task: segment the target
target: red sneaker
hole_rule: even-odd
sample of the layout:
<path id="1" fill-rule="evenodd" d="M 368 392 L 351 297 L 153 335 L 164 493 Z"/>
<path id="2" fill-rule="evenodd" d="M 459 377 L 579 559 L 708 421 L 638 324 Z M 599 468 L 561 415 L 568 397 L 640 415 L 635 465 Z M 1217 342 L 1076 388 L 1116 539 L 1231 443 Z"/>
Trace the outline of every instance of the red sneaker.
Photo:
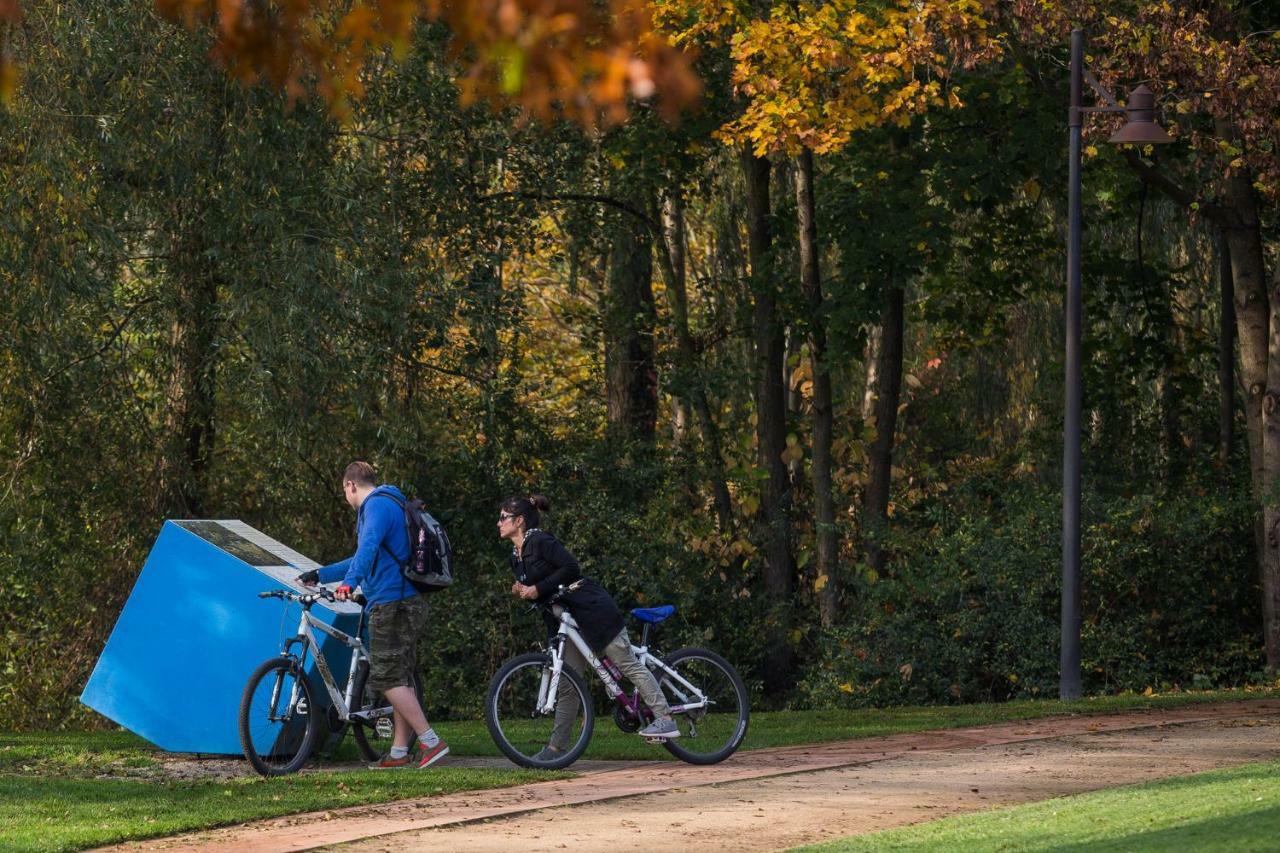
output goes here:
<path id="1" fill-rule="evenodd" d="M 418 768 L 426 768 L 448 755 L 450 749 L 445 742 L 441 740 L 435 747 L 429 748 L 422 746 L 423 752 L 418 761 Z"/>
<path id="2" fill-rule="evenodd" d="M 411 749 L 406 755 L 398 758 L 394 758 L 387 754 L 379 761 L 369 765 L 369 769 L 387 769 L 407 767 L 417 760 Z"/>

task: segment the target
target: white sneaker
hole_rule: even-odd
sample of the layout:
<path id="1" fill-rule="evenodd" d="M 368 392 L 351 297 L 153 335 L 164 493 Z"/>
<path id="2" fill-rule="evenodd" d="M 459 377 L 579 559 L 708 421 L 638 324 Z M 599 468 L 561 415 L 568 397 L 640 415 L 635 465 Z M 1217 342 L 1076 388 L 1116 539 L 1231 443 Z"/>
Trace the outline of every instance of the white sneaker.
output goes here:
<path id="1" fill-rule="evenodd" d="M 663 739 L 676 738 L 680 736 L 680 732 L 673 719 L 656 719 L 654 722 L 640 731 L 639 735 L 647 739 Z"/>

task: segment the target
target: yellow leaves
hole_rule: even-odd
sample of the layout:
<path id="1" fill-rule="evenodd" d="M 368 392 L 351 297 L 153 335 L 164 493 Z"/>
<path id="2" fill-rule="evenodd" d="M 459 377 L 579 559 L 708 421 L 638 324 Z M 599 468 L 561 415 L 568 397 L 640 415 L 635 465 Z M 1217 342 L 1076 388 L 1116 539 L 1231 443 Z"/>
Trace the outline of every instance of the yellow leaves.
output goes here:
<path id="1" fill-rule="evenodd" d="M 804 459 L 804 449 L 796 435 L 792 433 L 786 437 L 786 448 L 781 454 L 781 459 L 784 463 L 789 465 Z"/>
<path id="2" fill-rule="evenodd" d="M 849 694 L 851 694 L 854 692 L 854 688 L 850 682 L 845 682 L 838 685 L 838 689 L 842 692 Z"/>
<path id="3" fill-rule="evenodd" d="M 913 673 L 913 666 L 910 662 L 902 664 L 898 669 L 903 682 L 908 682 L 911 680 Z"/>
<path id="4" fill-rule="evenodd" d="M 792 4 L 773 4 L 767 18 L 743 23 L 731 39 L 734 87 L 747 101 L 741 117 L 723 127 L 717 136 L 730 143 L 749 143 L 757 154 L 796 153 L 804 147 L 819 155 L 842 149 L 856 132 L 875 125 L 907 125 L 913 116 L 935 107 L 962 105 L 955 90 L 944 92 L 941 82 L 953 67 L 964 67 L 999 54 L 998 44 L 987 36 L 983 4 L 949 0 L 920 0 L 875 8 L 853 0 L 831 0 L 821 3 L 811 1 Z"/>
<path id="5" fill-rule="evenodd" d="M 0 55 L 0 103 L 7 107 L 11 105 L 21 77 L 20 69 L 13 57 L 6 55 Z"/>
<path id="6" fill-rule="evenodd" d="M 1085 156 L 1090 158 L 1098 156 L 1098 150 L 1096 146 L 1090 145 L 1084 149 Z"/>
<path id="7" fill-rule="evenodd" d="M 18 0 L 0 0 L 0 104 L 7 107 L 11 104 L 21 77 L 21 70 L 13 54 L 12 41 L 14 32 L 23 20 L 22 10 Z"/>
<path id="8" fill-rule="evenodd" d="M 829 581 L 828 575 L 824 573 L 817 576 L 814 582 L 814 592 L 821 592 L 827 585 Z"/>

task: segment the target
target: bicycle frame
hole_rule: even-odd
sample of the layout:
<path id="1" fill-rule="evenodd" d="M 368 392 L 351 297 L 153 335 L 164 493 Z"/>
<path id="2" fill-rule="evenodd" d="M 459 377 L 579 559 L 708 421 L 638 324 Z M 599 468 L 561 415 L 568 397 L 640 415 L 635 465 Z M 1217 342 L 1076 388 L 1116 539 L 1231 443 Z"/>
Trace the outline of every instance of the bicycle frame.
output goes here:
<path id="1" fill-rule="evenodd" d="M 565 641 L 571 642 L 605 686 L 607 693 L 620 706 L 638 716 L 637 702 L 622 690 L 619 681 L 605 664 L 613 662 L 597 657 L 583 638 L 571 614 L 559 604 L 552 606 L 552 612 L 561 624 L 551 644 L 552 667 L 542 673 L 537 706 L 538 713 L 553 714 L 564 664 L 563 649 Z M 659 677 L 676 695 L 681 702 L 670 706 L 672 715 L 706 708 L 710 703 L 700 689 L 691 683 L 649 651 L 647 646 L 632 645 L 631 650 L 638 662 L 652 669 L 660 670 L 664 677 Z"/>
<path id="2" fill-rule="evenodd" d="M 354 695 L 356 670 L 360 661 L 369 659 L 368 652 L 362 640 L 347 634 L 313 617 L 308 607 L 304 607 L 296 635 L 286 640 L 281 654 L 289 657 L 291 648 L 295 643 L 303 645 L 302 653 L 297 657 L 299 668 L 304 666 L 309 650 L 313 656 L 322 681 L 341 720 L 349 721 L 357 700 Z M 328 662 L 311 630 L 313 627 L 341 642 L 353 650 L 347 678 L 345 694 L 339 689 L 330 669 Z M 296 704 L 298 688 L 295 684 L 290 706 Z"/>

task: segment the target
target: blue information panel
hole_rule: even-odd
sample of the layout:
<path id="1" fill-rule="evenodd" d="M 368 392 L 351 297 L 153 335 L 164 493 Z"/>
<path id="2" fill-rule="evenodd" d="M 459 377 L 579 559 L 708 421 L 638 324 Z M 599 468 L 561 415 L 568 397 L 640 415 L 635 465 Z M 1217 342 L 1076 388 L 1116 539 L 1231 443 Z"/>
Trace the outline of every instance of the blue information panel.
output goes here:
<path id="1" fill-rule="evenodd" d="M 259 592 L 282 588 L 306 590 L 294 580 L 298 573 L 319 565 L 240 521 L 231 520 L 166 521 L 80 698 L 84 704 L 167 751 L 218 754 L 240 754 L 237 721 L 240 699 L 249 675 L 262 661 L 279 654 L 284 639 L 295 634 L 301 613 L 299 605 L 256 597 Z M 359 629 L 360 608 L 353 603 L 314 604 L 312 615 L 351 635 Z M 351 654 L 345 646 L 316 630 L 336 679 L 345 679 Z M 330 720 L 329 700 L 311 664 L 315 700 L 324 706 L 314 710 Z"/>

